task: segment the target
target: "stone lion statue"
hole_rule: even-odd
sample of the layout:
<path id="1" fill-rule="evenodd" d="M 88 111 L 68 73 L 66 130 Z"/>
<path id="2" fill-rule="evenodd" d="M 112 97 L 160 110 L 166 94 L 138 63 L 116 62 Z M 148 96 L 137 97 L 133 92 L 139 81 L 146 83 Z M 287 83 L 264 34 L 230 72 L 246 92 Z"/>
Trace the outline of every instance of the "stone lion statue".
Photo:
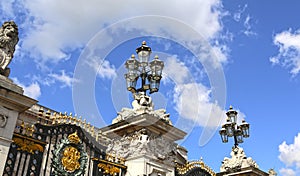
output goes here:
<path id="1" fill-rule="evenodd" d="M 19 40 L 18 35 L 18 28 L 14 21 L 7 21 L 9 22 L 4 22 L 1 28 L 0 29 L 0 74 L 8 77 L 9 73 L 10 73 L 10 69 L 8 68 L 7 67 L 11 61 L 12 60 L 15 49 L 15 47 Z"/>

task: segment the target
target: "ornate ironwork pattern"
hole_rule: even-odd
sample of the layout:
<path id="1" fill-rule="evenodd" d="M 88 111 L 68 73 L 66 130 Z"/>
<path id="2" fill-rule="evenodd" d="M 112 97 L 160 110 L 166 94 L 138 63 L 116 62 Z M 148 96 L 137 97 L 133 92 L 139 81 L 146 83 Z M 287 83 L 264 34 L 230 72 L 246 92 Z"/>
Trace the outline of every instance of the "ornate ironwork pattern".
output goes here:
<path id="1" fill-rule="evenodd" d="M 212 176 L 211 174 L 204 170 L 200 168 L 194 168 L 190 170 L 184 174 L 181 175 L 183 176 Z"/>
<path id="2" fill-rule="evenodd" d="M 61 140 L 60 144 L 58 144 L 56 149 L 53 152 L 52 165 L 50 165 L 54 168 L 53 170 L 53 174 L 51 175 L 63 175 L 67 176 L 70 175 L 75 176 L 84 175 L 86 167 L 87 159 L 87 155 L 84 149 L 84 147 L 80 139 L 77 134 L 77 130 L 75 132 L 62 139 Z"/>
<path id="3" fill-rule="evenodd" d="M 17 151 L 18 150 L 25 151 L 29 153 L 34 154 L 35 151 L 43 152 L 44 151 L 44 147 L 42 145 L 38 144 L 36 140 L 29 138 L 28 138 L 15 134 L 15 136 L 20 136 L 18 137 L 13 137 L 13 139 L 14 143 L 18 145 Z"/>
<path id="4" fill-rule="evenodd" d="M 62 175 L 71 175 L 73 176 L 76 171 L 81 169 L 81 158 L 86 154 L 87 157 L 84 172 L 80 175 L 91 176 L 102 176 L 104 173 L 98 167 L 98 162 L 94 162 L 91 158 L 96 158 L 108 161 L 108 157 L 106 157 L 106 147 L 103 145 L 107 145 L 109 139 L 96 128 L 88 123 L 80 117 L 72 116 L 72 112 L 70 115 L 60 113 L 50 110 L 44 111 L 45 107 L 39 105 L 35 105 L 28 111 L 24 112 L 26 115 L 33 116 L 38 120 L 36 124 L 25 122 L 20 119 L 17 123 L 13 137 L 13 141 L 11 144 L 4 168 L 3 176 L 19 175 L 38 176 L 42 175 L 45 176 L 53 175 L 61 176 L 62 174 L 55 173 L 55 168 L 53 167 L 52 160 L 57 155 L 59 159 L 57 163 L 62 166 L 63 170 L 67 173 Z M 110 162 L 117 164 L 120 169 L 121 176 L 124 176 L 126 171 L 126 166 L 123 165 L 125 161 L 121 160 Z M 53 154 L 53 151 L 61 146 L 64 139 L 70 143 L 66 146 L 61 148 L 61 152 Z M 78 147 L 78 145 L 82 145 L 82 147 Z M 69 158 L 73 158 L 70 161 Z M 111 174 L 105 174 L 109 176 Z"/>
<path id="5" fill-rule="evenodd" d="M 201 160 L 199 161 L 195 161 L 189 162 L 184 165 L 177 165 L 176 170 L 177 170 L 177 174 L 175 175 L 182 176 L 216 176 L 215 172 L 210 168 Z"/>
<path id="6" fill-rule="evenodd" d="M 38 131 L 44 135 L 39 136 L 46 140 L 48 144 L 46 146 L 44 154 L 45 160 L 42 166 L 44 168 L 50 168 L 48 169 L 41 170 L 45 175 L 49 175 L 49 173 L 52 175 L 62 175 L 55 172 L 54 162 L 50 160 L 58 156 L 63 156 L 63 151 L 68 147 L 73 147 L 77 149 L 80 154 L 86 153 L 88 157 L 86 161 L 85 172 L 81 175 L 86 175 L 90 176 L 94 175 L 95 169 L 98 166 L 92 162 L 91 158 L 94 157 L 105 158 L 105 152 L 106 148 L 97 142 L 94 137 L 92 137 L 90 133 L 82 129 L 83 128 L 74 124 L 53 124 L 46 125 L 36 124 Z M 70 166 L 72 162 L 69 163 L 65 161 L 65 166 L 63 166 L 61 158 L 63 157 L 57 158 L 56 164 L 58 162 L 60 167 L 65 171 L 63 167 L 68 168 L 69 172 L 65 172 L 71 174 L 75 175 L 76 171 L 75 172 L 71 172 Z M 82 145 L 82 149 L 75 144 L 79 141 L 81 141 L 78 145 Z M 53 152 L 59 148 L 62 150 L 58 153 Z M 68 145 L 64 145 L 64 141 L 66 141 Z M 74 149 L 73 152 L 77 152 Z M 83 169 L 81 166 L 79 169 Z M 68 153 L 72 156 L 73 154 Z M 75 166 L 71 166 L 75 168 Z"/>
<path id="7" fill-rule="evenodd" d="M 71 141 L 69 147 L 73 147 L 75 148 L 62 148 L 62 155 L 65 150 L 66 157 L 69 155 L 74 155 L 76 159 L 76 152 L 75 147 L 79 153 L 81 158 L 83 151 L 76 147 L 78 140 L 82 142 L 82 146 L 84 146 L 84 151 L 88 156 L 86 163 L 86 167 L 84 175 L 90 176 L 99 175 L 99 170 L 96 163 L 95 163 L 90 159 L 94 157 L 105 159 L 106 155 L 105 153 L 106 147 L 100 144 L 91 133 L 83 129 L 83 126 L 77 126 L 77 124 L 55 124 L 49 123 L 45 125 L 38 123 L 33 126 L 24 122 L 20 122 L 19 126 L 17 126 L 14 134 L 13 139 L 6 162 L 3 176 L 17 175 L 23 173 L 27 175 L 33 176 L 46 175 L 44 176 L 54 175 L 58 175 L 54 173 L 54 167 L 50 164 L 52 163 L 51 158 L 58 155 L 53 155 L 52 151 L 59 147 L 62 139 L 69 141 Z M 66 170 L 67 170 L 71 173 L 73 168 L 77 168 L 75 159 L 73 163 L 72 162 L 68 163 L 67 160 L 64 161 Z M 61 160 L 59 160 L 60 165 L 63 165 Z M 87 126 L 86 129 L 90 129 Z M 73 133 L 77 131 L 77 134 Z M 91 127 L 90 131 L 92 131 Z"/>
<path id="8" fill-rule="evenodd" d="M 32 133 L 34 132 L 34 128 L 29 128 L 31 129 L 25 128 L 25 126 L 23 122 L 23 127 L 20 128 L 20 133 L 14 133 L 13 138 L 13 142 L 11 145 L 8 156 L 6 162 L 4 171 L 3 176 L 17 175 L 20 173 L 26 173 L 26 175 L 35 176 L 41 175 L 39 173 L 39 172 L 41 168 L 42 158 L 43 160 L 43 154 L 46 143 L 44 140 L 38 140 L 34 137 L 32 137 Z M 27 132 L 30 131 L 29 133 Z"/>

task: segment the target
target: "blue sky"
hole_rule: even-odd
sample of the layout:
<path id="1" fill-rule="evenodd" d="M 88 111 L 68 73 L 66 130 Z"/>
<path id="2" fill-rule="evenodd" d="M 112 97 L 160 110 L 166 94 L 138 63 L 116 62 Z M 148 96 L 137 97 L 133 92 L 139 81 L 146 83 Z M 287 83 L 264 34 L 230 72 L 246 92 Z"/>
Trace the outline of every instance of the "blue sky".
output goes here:
<path id="1" fill-rule="evenodd" d="M 188 133 L 187 138 L 178 142 L 189 150 L 189 160 L 203 158 L 205 162 L 217 172 L 224 157 L 229 156 L 233 141 L 223 144 L 217 131 L 224 120 L 224 113 L 231 105 L 238 110 L 241 117 L 251 124 L 250 136 L 241 146 L 245 149 L 246 155 L 252 157 L 264 171 L 273 168 L 281 175 L 300 175 L 300 130 L 299 126 L 300 82 L 300 2 L 296 0 L 259 1 L 251 0 L 233 0 L 229 1 L 213 0 L 176 1 L 168 2 L 152 1 L 147 3 L 140 1 L 120 1 L 82 0 L 69 1 L 47 0 L 9 0 L 0 2 L 0 21 L 14 20 L 19 27 L 19 41 L 13 61 L 10 65 L 11 73 L 10 78 L 23 87 L 27 95 L 37 99 L 43 105 L 61 112 L 72 112 L 84 117 L 93 124 L 99 127 L 109 124 L 122 107 L 131 107 L 131 95 L 126 91 L 124 76 L 125 70 L 123 65 L 144 39 L 153 50 L 152 59 L 156 53 L 165 63 L 165 67 L 160 92 L 152 95 L 156 109 L 166 108 L 174 124 Z"/>

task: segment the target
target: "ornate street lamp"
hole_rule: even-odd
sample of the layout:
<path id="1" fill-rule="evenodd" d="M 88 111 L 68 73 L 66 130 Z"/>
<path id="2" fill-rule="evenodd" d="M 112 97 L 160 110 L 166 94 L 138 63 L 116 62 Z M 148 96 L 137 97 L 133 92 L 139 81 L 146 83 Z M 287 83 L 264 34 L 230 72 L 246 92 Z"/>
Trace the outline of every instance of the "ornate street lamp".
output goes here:
<path id="1" fill-rule="evenodd" d="M 243 143 L 243 138 L 247 138 L 250 136 L 249 133 L 250 124 L 249 124 L 244 120 L 242 120 L 242 124 L 240 125 L 237 124 L 237 116 L 238 112 L 233 109 L 231 105 L 227 113 L 226 111 L 227 118 L 226 122 L 222 127 L 219 132 L 223 143 L 227 143 L 228 141 L 228 137 L 234 137 L 234 148 L 237 148 L 239 143 Z"/>
<path id="2" fill-rule="evenodd" d="M 150 94 L 158 91 L 159 89 L 162 72 L 164 65 L 163 61 L 159 60 L 158 56 L 155 56 L 154 61 L 153 59 L 150 63 L 148 62 L 152 51 L 150 47 L 146 45 L 146 41 L 143 41 L 141 46 L 136 49 L 137 57 L 138 55 L 138 60 L 135 59 L 135 55 L 132 55 L 131 58 L 126 61 L 125 66 L 127 68 L 127 72 L 125 75 L 127 86 L 127 90 L 133 93 L 138 93 L 143 91 L 145 95 L 147 90 L 150 90 Z M 136 90 L 137 81 L 140 77 L 141 79 L 141 87 L 137 89 Z M 148 80 L 148 84 L 146 84 L 146 80 Z"/>

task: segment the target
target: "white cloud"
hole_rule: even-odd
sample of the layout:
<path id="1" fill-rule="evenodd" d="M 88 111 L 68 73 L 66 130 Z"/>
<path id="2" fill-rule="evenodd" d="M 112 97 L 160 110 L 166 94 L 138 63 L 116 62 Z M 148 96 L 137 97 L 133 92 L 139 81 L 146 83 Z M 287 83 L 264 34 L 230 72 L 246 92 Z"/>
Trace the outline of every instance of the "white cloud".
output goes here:
<path id="1" fill-rule="evenodd" d="M 34 82 L 29 85 L 27 85 L 27 86 L 22 83 L 16 78 L 12 78 L 15 84 L 19 85 L 20 86 L 24 89 L 24 93 L 25 95 L 30 97 L 34 99 L 38 99 L 39 98 L 41 94 L 41 90 L 40 85 L 36 82 Z"/>
<path id="2" fill-rule="evenodd" d="M 275 65 L 275 64 L 279 64 L 279 59 L 276 57 L 271 57 L 269 60 L 271 63 Z"/>
<path id="3" fill-rule="evenodd" d="M 100 78 L 106 78 L 111 79 L 115 77 L 117 75 L 115 66 L 110 64 L 111 63 L 107 60 L 103 60 L 97 57 L 91 57 L 91 59 L 87 60 L 86 63 L 89 66 L 95 71 Z"/>
<path id="4" fill-rule="evenodd" d="M 296 176 L 296 172 L 294 170 L 286 168 L 281 168 L 283 169 L 279 169 L 281 170 L 279 171 L 282 176 Z"/>
<path id="5" fill-rule="evenodd" d="M 48 75 L 49 77 L 54 78 L 54 82 L 53 80 L 52 83 L 55 83 L 55 81 L 61 82 L 63 84 L 62 87 L 71 87 L 74 82 L 78 80 L 75 80 L 72 76 L 68 76 L 71 74 L 67 74 L 66 75 L 65 70 L 61 70 L 61 74 L 53 74 L 53 73 Z"/>
<path id="6" fill-rule="evenodd" d="M 164 19 L 173 19 L 168 23 L 161 22 L 155 23 L 150 21 L 137 21 L 118 27 L 122 27 L 122 29 L 107 31 L 108 37 L 98 43 L 101 45 L 111 42 L 110 37 L 117 37 L 109 34 L 115 34 L 121 30 L 129 31 L 132 30 L 137 30 L 146 36 L 151 36 L 151 34 L 158 34 L 165 35 L 176 42 L 187 46 L 198 52 L 194 55 L 200 56 L 201 62 L 205 68 L 207 63 L 212 64 L 214 68 L 222 66 L 227 60 L 227 47 L 220 42 L 223 28 L 220 20 L 224 14 L 222 7 L 221 0 L 192 0 L 188 2 L 182 1 L 163 1 L 155 0 L 150 3 L 145 3 L 144 1 L 134 0 L 125 3 L 120 0 L 115 1 L 93 0 L 88 1 L 82 0 L 67 1 L 51 0 L 16 0 L 11 5 L 12 7 L 17 4 L 24 7 L 24 9 L 17 8 L 22 11 L 24 20 L 19 22 L 22 27 L 25 37 L 20 39 L 20 46 L 24 52 L 29 53 L 39 65 L 46 65 L 45 62 L 57 63 L 69 58 L 72 51 L 83 48 L 87 43 L 98 32 L 108 26 L 125 19 L 132 19 L 135 17 L 147 16 L 151 15 L 159 17 L 167 17 Z M 165 73 L 176 82 L 177 100 L 177 109 L 180 110 L 180 99 L 186 99 L 193 92 L 186 92 L 194 87 L 198 90 L 199 96 L 193 100 L 197 104 L 201 103 L 204 106 L 192 106 L 190 110 L 192 112 L 204 111 L 204 114 L 209 114 L 211 108 L 215 112 L 219 112 L 221 108 L 210 102 L 210 90 L 201 84 L 193 82 L 193 77 L 189 72 L 185 65 L 175 59 L 171 59 L 166 61 Z M 115 66 L 105 60 L 101 62 L 96 58 L 87 61 L 100 78 L 112 78 L 116 75 Z M 65 86 L 71 86 L 73 81 L 69 75 L 62 71 L 61 74 L 49 74 L 48 77 L 53 78 L 57 81 L 63 82 Z M 188 112 L 182 109 L 184 117 L 198 120 L 195 115 L 190 117 Z M 184 24 L 190 27 L 191 31 L 186 31 L 184 27 L 177 24 Z M 206 116 L 198 123 L 203 125 L 205 120 L 209 117 Z M 209 125 L 216 125 L 216 120 L 211 120 Z M 13 17 L 17 16 L 20 12 L 14 11 Z M 54 84 L 51 80 L 46 83 Z M 174 24 L 175 19 L 179 22 Z M 101 50 L 101 47 L 96 48 Z"/>
<path id="7" fill-rule="evenodd" d="M 280 146 L 279 144 L 279 153 L 280 151 L 279 159 L 287 165 L 289 166 L 296 165 L 299 169 L 300 167 L 300 132 L 294 139 L 294 143 L 288 145 L 285 140 Z"/>
<path id="8" fill-rule="evenodd" d="M 293 167 L 295 166 L 297 168 L 283 168 L 280 172 L 282 171 L 286 175 L 292 174 L 297 175 L 294 173 L 296 173 L 300 174 L 300 134 L 299 132 L 297 136 L 295 136 L 294 141 L 292 144 L 287 144 L 286 141 L 279 145 L 279 153 L 280 151 L 279 159 L 288 167 Z"/>
<path id="9" fill-rule="evenodd" d="M 242 15 L 245 11 L 248 6 L 249 5 L 245 4 L 242 9 L 240 6 L 237 12 L 233 14 L 233 19 L 238 22 L 240 21 Z"/>
<path id="10" fill-rule="evenodd" d="M 195 81 L 194 77 L 185 63 L 181 62 L 176 55 L 168 57 L 165 61 L 164 76 L 165 81 L 163 83 L 167 83 L 172 80 L 175 84 L 174 89 L 173 101 L 175 105 L 174 108 L 179 114 L 182 118 L 196 122 L 197 126 L 208 127 L 217 127 L 224 123 L 226 118 L 225 116 L 225 111 L 219 106 L 211 101 L 211 89 L 210 89 L 202 84 Z M 246 116 L 241 112 L 239 112 L 240 120 Z"/>
<path id="11" fill-rule="evenodd" d="M 252 27 L 251 23 L 252 17 L 251 19 L 250 15 L 247 15 L 246 20 L 245 18 L 244 25 L 245 29 L 243 33 L 247 36 L 253 35 L 257 35 L 256 34 L 253 30 L 252 32 Z"/>
<path id="12" fill-rule="evenodd" d="M 239 8 L 237 12 L 233 14 L 233 18 L 236 22 L 240 23 L 240 21 L 243 25 L 243 29 L 240 31 L 247 36 L 253 35 L 257 35 L 257 33 L 252 30 L 252 24 L 253 18 L 251 18 L 249 14 L 245 14 L 248 6 L 248 4 L 245 4 L 243 7 L 239 6 Z"/>
<path id="13" fill-rule="evenodd" d="M 0 9 L 5 9 L 6 16 L 13 16 L 14 12 L 13 14 L 12 2 L 13 4 L 14 0 L 7 0 L 5 1 L 0 1 Z"/>
<path id="14" fill-rule="evenodd" d="M 219 126 L 221 121 L 225 119 L 221 114 L 224 114 L 221 108 L 217 105 L 210 102 L 210 90 L 206 87 L 201 84 L 193 83 L 188 84 L 175 85 L 175 94 L 174 96 L 175 108 L 179 113 L 182 117 L 193 121 L 197 123 L 197 125 L 202 126 L 212 127 Z"/>
<path id="15" fill-rule="evenodd" d="M 188 83 L 186 84 L 180 84 L 175 86 L 175 91 L 174 98 L 175 108 L 178 112 L 183 118 L 191 120 L 197 123 L 197 125 L 204 127 L 218 127 L 223 124 L 224 124 L 226 119 L 225 113 L 227 112 L 215 103 L 211 102 L 211 90 L 206 87 L 200 83 Z M 241 123 L 241 120 L 245 118 L 245 114 L 238 110 L 238 123 Z"/>
<path id="16" fill-rule="evenodd" d="M 192 81 L 192 76 L 187 66 L 185 66 L 185 63 L 179 60 L 177 55 L 172 55 L 174 56 L 167 57 L 165 61 L 164 62 L 165 65 L 163 70 L 164 74 L 162 81 L 165 83 L 164 81 L 168 81 L 166 80 L 171 79 L 177 84 L 181 84 Z"/>
<path id="17" fill-rule="evenodd" d="M 24 90 L 24 94 L 32 98 L 36 99 L 41 95 L 41 91 L 40 87 L 38 83 L 35 82 L 26 87 L 25 85 Z"/>
<path id="18" fill-rule="evenodd" d="M 220 0 L 193 0 L 188 3 L 184 1 L 160 1 L 156 0 L 146 4 L 142 1 L 135 0 L 125 3 L 121 0 L 117 1 L 91 0 L 87 2 L 84 0 L 67 1 L 51 0 L 24 0 L 26 1 L 16 0 L 17 2 L 5 3 L 5 6 L 14 8 L 14 5 L 21 4 L 24 8 L 22 12 L 24 19 L 21 25 L 26 31 L 26 37 L 20 39 L 21 46 L 23 50 L 28 52 L 35 59 L 37 63 L 51 62 L 55 63 L 70 57 L 69 52 L 82 47 L 99 31 L 105 27 L 121 20 L 139 16 L 148 15 L 166 16 L 184 22 L 200 34 L 205 39 L 210 40 L 218 37 L 222 30 L 222 26 L 220 20 L 223 14 Z M 194 36 L 179 29 L 169 27 L 164 24 L 148 23 L 143 23 L 143 25 L 128 25 L 124 26 L 124 30 L 137 29 L 148 32 L 155 31 L 159 31 L 165 29 L 167 35 L 187 41 L 192 41 Z M 15 10 L 13 14 L 7 12 L 11 17 L 15 17 L 20 12 Z"/>
<path id="19" fill-rule="evenodd" d="M 285 68 L 289 69 L 291 74 L 295 77 L 300 71 L 300 29 L 294 32 L 290 29 L 277 34 L 276 34 L 273 39 L 273 43 L 277 46 L 279 47 L 278 54 L 278 55 L 270 57 L 269 61 L 273 64 L 277 64 L 282 66 Z"/>
<path id="20" fill-rule="evenodd" d="M 212 64 L 215 68 L 220 67 L 222 63 L 226 63 L 227 62 L 227 58 L 226 55 L 223 54 L 227 52 L 227 46 L 225 45 L 221 45 L 217 44 L 219 45 L 211 46 L 213 47 L 207 50 L 211 53 L 206 57 L 210 58 L 208 57 L 215 56 L 213 57 L 214 59 L 210 62 L 213 62 L 213 64 Z"/>

